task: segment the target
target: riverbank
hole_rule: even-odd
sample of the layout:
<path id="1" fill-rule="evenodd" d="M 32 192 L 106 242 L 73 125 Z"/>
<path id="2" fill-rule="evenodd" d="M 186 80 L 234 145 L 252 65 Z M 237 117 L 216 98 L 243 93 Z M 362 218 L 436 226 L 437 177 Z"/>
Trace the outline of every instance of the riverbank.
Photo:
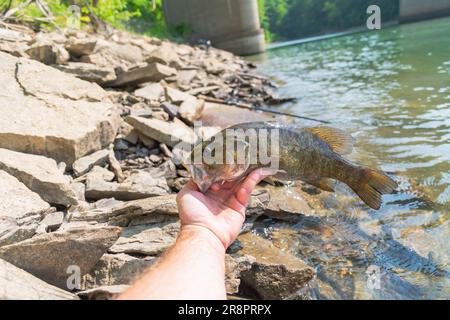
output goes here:
<path id="1" fill-rule="evenodd" d="M 5 24 L 0 27 L 0 74 L 2 85 L 0 91 L 0 280 L 0 299 L 109 299 L 123 290 L 147 268 L 154 264 L 164 251 L 174 243 L 179 227 L 175 196 L 189 179 L 189 173 L 177 162 L 175 148 L 180 141 L 193 142 L 199 133 L 193 131 L 193 123 L 201 119 L 210 126 L 223 127 L 237 122 L 250 121 L 268 116 L 234 107 L 232 103 L 262 105 L 281 101 L 271 93 L 272 85 L 269 80 L 252 72 L 253 65 L 227 52 L 208 47 L 194 47 L 117 31 L 101 34 L 92 34 L 82 31 L 68 31 L 64 33 L 35 32 L 25 26 Z M 230 296 L 268 299 L 302 298 L 304 293 L 298 293 L 313 279 L 315 271 L 298 257 L 278 248 L 262 237 L 244 232 L 226 256 L 227 291 Z M 248 228 L 263 215 L 288 220 L 310 210 L 309 205 L 286 207 L 282 189 L 261 187 L 255 194 L 248 212 Z"/>

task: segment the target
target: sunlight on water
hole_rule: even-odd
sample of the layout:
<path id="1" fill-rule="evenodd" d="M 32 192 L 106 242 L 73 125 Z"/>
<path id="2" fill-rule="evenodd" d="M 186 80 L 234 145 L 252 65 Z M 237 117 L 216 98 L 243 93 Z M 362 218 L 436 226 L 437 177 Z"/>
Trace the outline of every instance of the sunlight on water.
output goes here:
<path id="1" fill-rule="evenodd" d="M 435 298 L 450 299 L 450 245 L 450 17 L 418 23 L 399 26 L 375 32 L 349 36 L 280 49 L 252 58 L 261 64 L 260 71 L 281 81 L 280 95 L 297 97 L 298 101 L 281 108 L 301 115 L 330 121 L 333 125 L 349 131 L 357 140 L 356 150 L 350 157 L 355 161 L 380 168 L 396 176 L 400 185 L 398 193 L 384 197 L 385 204 L 380 211 L 370 211 L 356 221 L 343 223 L 337 212 L 327 224 L 336 225 L 333 229 L 345 234 L 358 249 L 345 258 L 345 250 L 350 250 L 348 241 L 334 251 L 335 258 L 330 250 L 317 253 L 316 246 L 309 251 L 299 247 L 299 255 L 310 260 L 323 270 L 336 267 L 330 259 L 352 261 L 352 283 L 343 282 L 342 274 L 332 276 L 333 290 L 348 299 L 371 298 Z M 371 291 L 363 284 L 368 263 L 379 265 L 384 273 L 381 282 L 384 289 Z M 342 209 L 341 217 L 355 209 L 351 206 Z M 328 272 L 319 282 L 331 276 Z M 350 285 L 352 294 L 346 295 Z M 370 234 L 378 229 L 376 237 Z"/>

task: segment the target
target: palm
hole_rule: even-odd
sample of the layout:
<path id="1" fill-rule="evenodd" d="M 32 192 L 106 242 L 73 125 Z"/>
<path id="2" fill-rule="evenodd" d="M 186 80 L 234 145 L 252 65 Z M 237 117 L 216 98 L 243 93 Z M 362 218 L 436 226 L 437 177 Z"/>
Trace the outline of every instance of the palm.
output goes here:
<path id="1" fill-rule="evenodd" d="M 245 209 L 253 189 L 264 177 L 261 172 L 258 170 L 251 174 L 244 180 L 228 183 L 221 186 L 214 186 L 205 194 L 199 192 L 194 182 L 190 181 L 186 187 L 180 192 L 177 198 L 181 222 L 182 226 L 192 225 L 205 227 L 211 231 L 221 240 L 225 247 L 229 246 L 234 239 L 238 236 L 245 218 Z"/>

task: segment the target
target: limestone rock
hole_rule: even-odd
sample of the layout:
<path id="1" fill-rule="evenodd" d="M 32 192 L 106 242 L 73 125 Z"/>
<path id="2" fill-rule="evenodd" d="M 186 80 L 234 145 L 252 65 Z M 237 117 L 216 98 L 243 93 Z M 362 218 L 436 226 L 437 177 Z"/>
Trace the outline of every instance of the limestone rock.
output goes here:
<path id="1" fill-rule="evenodd" d="M 76 177 L 83 175 L 91 170 L 95 166 L 101 166 L 107 163 L 110 151 L 106 149 L 102 149 L 79 159 L 73 163 L 72 168 Z"/>
<path id="2" fill-rule="evenodd" d="M 135 67 L 117 74 L 117 80 L 110 82 L 106 83 L 105 86 L 117 87 L 128 86 L 135 86 L 147 82 L 158 82 L 166 78 L 176 75 L 177 73 L 176 69 L 157 63 L 151 63 L 144 65 Z"/>
<path id="3" fill-rule="evenodd" d="M 182 91 L 173 88 L 167 87 L 166 86 L 165 91 L 166 100 L 171 103 L 176 105 L 180 105 L 185 101 L 190 99 L 195 98 L 195 97 Z"/>
<path id="4" fill-rule="evenodd" d="M 69 62 L 70 56 L 63 46 L 47 41 L 44 42 L 38 41 L 25 51 L 29 57 L 33 59 L 48 65 L 59 64 L 63 64 Z"/>
<path id="5" fill-rule="evenodd" d="M 242 242 L 243 248 L 239 253 L 253 256 L 255 261 L 249 270 L 242 272 L 241 280 L 245 286 L 249 287 L 263 299 L 287 299 L 298 298 L 297 292 L 308 284 L 315 277 L 315 271 L 298 258 L 273 246 L 271 242 L 249 232 L 241 235 L 238 239 Z"/>
<path id="6" fill-rule="evenodd" d="M 181 142 L 189 145 L 195 142 L 195 135 L 192 129 L 177 118 L 170 122 L 163 121 L 158 119 L 149 119 L 141 117 L 129 116 L 124 120 L 131 125 L 137 130 L 146 136 L 172 147 L 174 147 Z"/>
<path id="7" fill-rule="evenodd" d="M 297 221 L 302 216 L 307 215 L 311 215 L 313 211 L 306 200 L 302 197 L 302 193 L 298 192 L 297 188 L 289 187 L 279 187 L 270 185 L 266 185 L 263 187 L 258 187 L 252 195 L 251 201 L 250 201 L 248 213 L 251 214 L 263 214 L 273 218 L 288 221 Z"/>
<path id="8" fill-rule="evenodd" d="M 63 224 L 64 220 L 64 213 L 60 211 L 56 211 L 58 212 L 52 212 L 47 214 L 41 222 L 38 228 L 37 233 L 42 233 L 53 232 L 55 231 Z"/>
<path id="9" fill-rule="evenodd" d="M 83 277 L 82 282 L 82 288 L 87 289 L 95 288 L 101 286 L 128 285 L 138 278 L 142 273 L 156 262 L 157 258 L 153 257 L 146 257 L 142 259 L 136 258 L 126 254 L 105 254 L 96 265 L 91 272 Z"/>
<path id="10" fill-rule="evenodd" d="M 205 101 L 201 99 L 198 99 L 194 97 L 193 97 L 184 101 L 181 105 L 179 109 L 180 116 L 184 119 L 190 123 L 193 123 L 201 117 L 205 105 Z"/>
<path id="11" fill-rule="evenodd" d="M 6 245 L 24 240 L 34 235 L 39 223 L 47 210 L 51 207 L 45 202 L 35 193 L 31 191 L 16 178 L 1 170 L 0 171 L 0 246 Z"/>
<path id="12" fill-rule="evenodd" d="M 73 37 L 75 38 L 70 38 L 67 42 L 65 46 L 66 50 L 70 52 L 70 54 L 76 57 L 79 57 L 93 53 L 97 43 L 97 40 L 94 38 L 81 38 Z"/>
<path id="13" fill-rule="evenodd" d="M 75 295 L 48 284 L 32 275 L 1 259 L 0 260 L 0 300 L 78 300 L 78 297 Z"/>
<path id="14" fill-rule="evenodd" d="M 155 62 L 170 66 L 170 67 L 178 69 L 181 68 L 182 63 L 179 57 L 172 46 L 168 44 L 164 44 L 160 46 L 156 49 L 157 50 L 152 51 L 150 55 L 146 60 L 147 63 L 153 63 Z"/>
<path id="15" fill-rule="evenodd" d="M 88 209 L 88 210 L 73 212 L 71 216 L 71 221 L 92 221 L 98 223 L 103 223 L 108 222 L 112 225 L 124 226 L 165 222 L 178 218 L 178 210 L 176 202 L 176 195 L 172 194 L 158 196 L 126 202 L 114 201 L 110 199 L 106 199 L 98 201 L 93 208 Z"/>
<path id="16" fill-rule="evenodd" d="M 115 285 L 113 286 L 107 286 L 99 287 L 91 289 L 77 293 L 77 296 L 84 300 L 112 300 L 122 293 L 130 287 L 129 285 Z"/>
<path id="17" fill-rule="evenodd" d="M 69 62 L 64 65 L 55 65 L 54 67 L 66 73 L 71 74 L 80 79 L 99 84 L 99 85 L 116 80 L 116 75 L 114 69 L 111 67 L 100 67 L 93 64 L 78 62 Z"/>
<path id="18" fill-rule="evenodd" d="M 227 294 L 231 295 L 239 293 L 239 289 L 241 282 L 241 274 L 245 271 L 250 270 L 255 260 L 255 258 L 251 256 L 246 255 L 244 256 L 234 257 L 228 254 L 225 257 L 225 270 L 226 275 L 225 279 L 226 289 Z"/>
<path id="19" fill-rule="evenodd" d="M 95 265 L 106 251 L 119 237 L 121 229 L 117 227 L 96 227 L 94 228 L 88 228 L 72 229 L 39 235 L 27 240 L 0 248 L 0 258 L 3 259 L 53 285 L 63 288 L 67 288 L 68 270 L 69 266 L 78 266 L 82 275 L 88 273 Z"/>
<path id="20" fill-rule="evenodd" d="M 109 249 L 109 253 L 118 253 L 137 254 L 151 256 L 155 256 L 159 255 L 174 244 L 179 231 L 179 222 L 173 223 L 165 223 L 133 226 L 124 228 L 121 236 L 117 242 Z"/>
<path id="21" fill-rule="evenodd" d="M 149 100 L 159 101 L 162 96 L 163 96 L 164 92 L 164 88 L 158 83 L 152 83 L 136 90 L 135 89 L 134 95 L 136 96 L 145 98 Z"/>
<path id="22" fill-rule="evenodd" d="M 77 204 L 77 196 L 70 186 L 70 177 L 62 174 L 58 167 L 57 163 L 52 159 L 41 156 L 22 153 L 0 148 L 0 170 L 3 170 L 14 176 L 31 190 L 40 195 L 42 199 L 52 204 L 57 204 L 67 206 Z"/>
<path id="23" fill-rule="evenodd" d="M 96 179 L 88 179 L 86 185 L 86 198 L 89 199 L 96 200 L 104 198 L 114 198 L 120 200 L 133 200 L 166 194 L 170 191 L 166 181 L 164 177 L 156 177 L 150 173 L 145 171 L 135 171 L 121 183 L 113 182 L 107 182 Z"/>
<path id="24" fill-rule="evenodd" d="M 97 85 L 84 81 L 35 61 L 21 58 L 19 59 L 7 54 L 0 52 L 0 83 L 4 84 L 0 88 L 0 148 L 4 148 L 22 152 L 44 155 L 54 159 L 58 162 L 65 162 L 69 167 L 77 159 L 87 154 L 100 149 L 112 142 L 119 126 L 120 118 L 115 108 L 112 104 L 102 102 L 107 93 Z"/>

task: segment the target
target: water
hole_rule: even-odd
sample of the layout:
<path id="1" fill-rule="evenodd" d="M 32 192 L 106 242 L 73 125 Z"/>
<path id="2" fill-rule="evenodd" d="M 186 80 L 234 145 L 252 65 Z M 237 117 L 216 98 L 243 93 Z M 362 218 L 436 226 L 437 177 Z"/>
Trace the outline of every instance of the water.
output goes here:
<path id="1" fill-rule="evenodd" d="M 358 299 L 369 298 L 450 299 L 449 264 L 450 254 L 450 57 L 450 17 L 388 28 L 380 31 L 343 37 L 274 50 L 254 58 L 260 65 L 260 72 L 282 81 L 283 86 L 278 90 L 280 95 L 297 97 L 299 101 L 282 106 L 282 110 L 329 121 L 334 125 L 351 133 L 358 140 L 351 159 L 395 174 L 400 184 L 398 193 L 384 197 L 384 204 L 380 211 L 367 210 L 357 202 L 345 202 L 350 193 L 343 188 L 335 197 L 343 204 L 340 208 L 328 206 L 317 224 L 331 229 L 330 242 L 308 232 L 318 228 L 301 222 L 298 226 L 278 225 L 279 232 L 288 234 L 289 240 L 297 244 L 287 249 L 313 264 L 319 271 L 318 282 L 313 289 L 315 298 L 335 298 Z M 379 268 L 381 289 L 369 285 L 366 272 L 369 267 Z M 287 231 L 295 228 L 295 234 Z"/>

